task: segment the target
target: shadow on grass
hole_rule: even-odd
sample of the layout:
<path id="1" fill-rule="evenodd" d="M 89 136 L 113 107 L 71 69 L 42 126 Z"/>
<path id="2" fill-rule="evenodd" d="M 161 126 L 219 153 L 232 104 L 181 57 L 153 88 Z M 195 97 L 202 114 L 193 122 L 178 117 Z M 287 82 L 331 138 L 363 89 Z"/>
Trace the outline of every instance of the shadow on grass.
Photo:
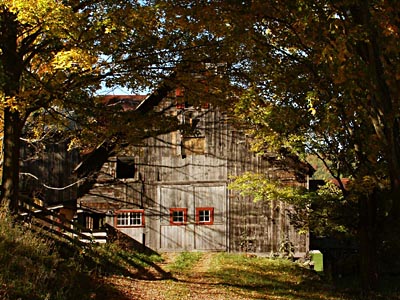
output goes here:
<path id="1" fill-rule="evenodd" d="M 239 255 L 233 255 L 221 254 L 217 260 L 212 262 L 208 271 L 200 282 L 194 282 L 195 277 L 191 278 L 189 273 L 186 279 L 179 281 L 204 285 L 205 289 L 213 287 L 220 287 L 227 289 L 241 299 L 292 299 L 303 300 L 318 299 L 335 300 L 333 299 L 349 300 L 358 299 L 357 295 L 347 292 L 338 291 L 334 287 L 323 282 L 315 272 L 307 269 L 302 268 L 288 261 L 275 261 L 266 259 L 252 258 L 249 259 Z"/>
<path id="2" fill-rule="evenodd" d="M 171 274 L 160 267 L 156 262 L 161 262 L 162 260 L 160 254 L 122 232 L 107 224 L 106 227 L 109 238 L 116 247 L 111 251 L 114 251 L 114 256 L 109 257 L 109 264 L 114 264 L 112 273 L 133 277 L 139 279 L 154 280 L 173 279 Z"/>
<path id="3" fill-rule="evenodd" d="M 204 285 L 204 289 L 214 287 L 218 287 L 228 289 L 231 293 L 236 295 L 241 299 L 292 299 L 301 300 L 324 299 L 339 299 L 344 300 L 357 298 L 345 296 L 342 294 L 338 294 L 335 296 L 327 287 L 323 287 L 316 285 L 310 286 L 310 284 L 302 282 L 298 283 L 281 281 L 274 276 L 268 275 L 260 275 L 259 273 L 247 272 L 241 272 L 240 277 L 245 277 L 249 278 L 254 277 L 258 278 L 259 282 L 244 282 L 236 276 L 232 275 L 230 278 L 224 277 L 221 279 L 217 274 L 206 276 L 213 280 L 209 282 L 194 282 L 190 280 L 179 280 L 179 282 L 189 284 L 194 283 Z M 235 269 L 230 270 L 233 272 L 238 271 Z M 211 282 L 216 280 L 217 278 L 217 282 Z"/>
<path id="4" fill-rule="evenodd" d="M 360 296 L 359 289 L 345 288 L 337 288 L 323 281 L 317 273 L 286 261 L 276 261 L 265 259 L 251 258 L 242 259 L 240 255 L 218 254 L 214 257 L 223 256 L 220 261 L 211 261 L 209 270 L 201 274 L 192 269 L 186 271 L 177 280 L 171 273 L 164 270 L 159 264 L 162 260 L 160 255 L 153 253 L 149 255 L 143 253 L 128 251 L 115 252 L 112 257 L 124 262 L 124 268 L 114 264 L 115 259 L 104 260 L 102 264 L 107 264 L 113 270 L 112 274 L 127 276 L 137 279 L 150 280 L 173 280 L 179 284 L 184 284 L 200 286 L 202 290 L 228 290 L 233 299 L 237 298 L 244 299 L 254 299 L 311 300 L 315 299 L 326 300 L 400 300 L 399 294 L 375 294 L 367 298 Z M 111 285 L 101 287 L 102 293 L 94 299 L 99 300 L 108 299 L 132 300 L 132 297 L 127 296 Z M 105 295 L 111 295 L 107 299 Z M 230 256 L 235 258 L 230 260 Z"/>
<path id="5" fill-rule="evenodd" d="M 133 252 L 129 253 L 125 252 L 126 253 L 120 253 L 119 256 L 122 259 L 131 267 L 137 270 L 136 277 L 137 279 L 156 280 L 161 280 L 168 279 L 175 280 L 170 272 L 166 271 L 155 262 L 151 257 L 138 253 Z M 160 256 L 157 257 L 161 260 Z"/>
<path id="6" fill-rule="evenodd" d="M 279 297 L 279 299 L 288 299 L 307 300 L 311 299 L 342 300 L 400 300 L 399 287 L 400 277 L 394 277 L 384 280 L 381 292 L 373 293 L 366 296 L 358 287 L 360 285 L 354 285 L 345 287 L 331 284 L 325 281 L 314 271 L 303 268 L 295 264 L 288 262 L 279 262 L 266 265 L 260 264 L 262 259 L 247 259 L 239 261 L 234 264 L 228 262 L 222 263 L 218 269 L 210 271 L 207 276 L 218 280 L 218 285 L 224 286 L 229 288 L 239 296 L 249 299 L 270 299 L 274 297 Z"/>

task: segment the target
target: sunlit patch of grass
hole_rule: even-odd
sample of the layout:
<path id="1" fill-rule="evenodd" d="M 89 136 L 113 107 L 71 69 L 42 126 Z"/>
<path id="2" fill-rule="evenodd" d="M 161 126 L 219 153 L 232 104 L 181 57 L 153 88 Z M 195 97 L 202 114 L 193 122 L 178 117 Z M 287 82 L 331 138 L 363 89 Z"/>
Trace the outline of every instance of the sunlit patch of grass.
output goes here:
<path id="1" fill-rule="evenodd" d="M 325 284 L 315 272 L 304 268 L 291 261 L 282 259 L 271 259 L 259 257 L 248 257 L 244 255 L 224 253 L 209 254 L 184 252 L 177 255 L 168 267 L 172 274 L 177 274 L 180 280 L 164 282 L 164 293 L 165 299 L 171 300 L 204 299 L 200 297 L 215 295 L 216 299 L 259 299 L 282 300 L 311 300 L 315 299 L 326 300 L 353 300 L 358 299 L 347 294 L 343 294 L 335 291 L 332 286 Z M 203 264 L 207 264 L 206 269 Z"/>
<path id="2" fill-rule="evenodd" d="M 177 273 L 189 271 L 202 257 L 204 253 L 196 252 L 182 252 L 178 254 L 178 255 L 172 263 L 168 265 L 168 267 L 169 271 Z"/>
<path id="3" fill-rule="evenodd" d="M 220 253 L 214 257 L 210 265 L 208 275 L 217 279 L 221 285 L 234 290 L 241 295 L 246 295 L 251 294 L 253 299 L 323 299 L 327 300 L 340 299 L 351 299 L 341 295 L 335 295 L 319 278 L 315 273 L 310 270 L 305 269 L 290 261 L 281 259 L 274 260 L 258 257 L 247 257 L 243 255 Z"/>

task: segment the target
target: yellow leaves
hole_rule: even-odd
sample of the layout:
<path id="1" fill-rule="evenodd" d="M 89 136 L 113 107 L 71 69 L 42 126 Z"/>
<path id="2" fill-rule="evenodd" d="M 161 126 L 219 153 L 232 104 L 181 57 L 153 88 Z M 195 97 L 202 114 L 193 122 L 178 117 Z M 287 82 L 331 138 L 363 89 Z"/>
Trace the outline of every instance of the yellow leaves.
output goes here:
<path id="1" fill-rule="evenodd" d="M 318 100 L 317 93 L 314 91 L 311 91 L 307 92 L 306 98 L 308 105 L 309 109 L 307 110 L 313 115 L 317 114 L 316 113 L 316 110 L 314 106 L 314 102 L 315 104 Z"/>
<path id="2" fill-rule="evenodd" d="M 92 70 L 97 61 L 97 57 L 92 55 L 86 51 L 76 48 L 75 49 L 64 51 L 57 53 L 52 63 L 53 67 L 57 70 L 67 70 L 71 72 L 77 72 L 75 73 Z"/>
<path id="3" fill-rule="evenodd" d="M 82 142 L 78 137 L 74 136 L 75 137 L 72 137 L 68 145 L 68 151 L 72 151 L 73 149 L 80 148 L 82 146 Z"/>
<path id="4" fill-rule="evenodd" d="M 315 108 L 311 106 L 308 111 L 313 115 L 317 114 L 316 113 L 316 112 Z"/>
<path id="5" fill-rule="evenodd" d="M 4 94 L 0 99 L 0 109 L 2 110 L 6 108 L 10 109 L 12 112 L 17 111 L 22 112 L 26 110 L 27 106 L 27 102 L 25 99 L 26 93 L 21 92 L 18 96 L 9 96 L 5 97 Z"/>
<path id="6" fill-rule="evenodd" d="M 111 17 L 108 17 L 100 23 L 102 27 L 103 26 L 105 34 L 108 34 L 113 33 L 118 31 L 116 30 L 123 31 L 125 30 L 124 26 L 118 26 L 118 25 L 114 19 L 110 16 Z"/>
<path id="7" fill-rule="evenodd" d="M 62 1 L 52 0 L 0 0 L 0 2 L 3 6 L 3 9 L 7 10 L 14 14 L 16 22 L 22 25 L 21 30 L 18 37 L 20 42 L 27 38 L 35 35 L 36 39 L 31 41 L 32 44 L 41 44 L 45 39 L 49 39 L 52 37 L 64 39 L 68 39 L 74 35 L 74 31 L 79 28 L 79 13 L 74 13 L 71 7 L 64 5 Z"/>
<path id="8" fill-rule="evenodd" d="M 18 111 L 20 107 L 18 99 L 14 96 L 15 97 L 2 97 L 2 101 L 1 106 L 3 107 L 7 107 L 11 109 L 13 111 Z"/>
<path id="9" fill-rule="evenodd" d="M 6 108 L 10 109 L 12 111 L 25 112 L 28 108 L 32 101 L 36 100 L 37 98 L 37 93 L 30 91 L 20 91 L 18 95 L 12 96 L 7 96 L 1 95 L 0 98 L 0 110 L 2 110 Z"/>
<path id="10" fill-rule="evenodd" d="M 18 21 L 22 24 L 44 24 L 49 21 L 48 28 L 51 24 L 55 25 L 61 21 L 65 20 L 66 15 L 65 12 L 70 9 L 63 5 L 61 1 L 47 0 L 4 0 L 0 2 L 12 12 L 16 14 Z"/>
<path id="11" fill-rule="evenodd" d="M 115 31 L 116 28 L 112 27 L 106 27 L 105 32 L 106 34 L 111 33 L 114 31 Z"/>
<path id="12" fill-rule="evenodd" d="M 253 198 L 254 202 L 272 200 L 276 200 L 280 196 L 278 185 L 280 183 L 272 181 L 265 177 L 265 175 L 256 173 L 246 172 L 240 176 L 232 177 L 233 181 L 229 185 L 229 189 L 239 191 L 241 196 L 249 196 Z"/>

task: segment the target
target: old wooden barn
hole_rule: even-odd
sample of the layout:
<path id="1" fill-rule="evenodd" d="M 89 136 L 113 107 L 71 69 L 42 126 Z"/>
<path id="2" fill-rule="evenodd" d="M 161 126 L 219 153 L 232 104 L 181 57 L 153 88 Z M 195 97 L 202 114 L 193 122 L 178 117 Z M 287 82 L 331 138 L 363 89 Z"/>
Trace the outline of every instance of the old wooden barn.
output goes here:
<path id="1" fill-rule="evenodd" d="M 176 117 L 181 124 L 188 124 L 193 130 L 185 132 L 177 131 L 146 139 L 139 145 L 128 145 L 120 149 L 118 153 L 103 160 L 100 171 L 95 180 L 77 200 L 77 207 L 104 213 L 107 223 L 139 242 L 156 251 L 221 251 L 266 253 L 278 252 L 282 242 L 288 240 L 294 245 L 296 255 L 301 255 L 308 251 L 308 236 L 297 232 L 291 223 L 288 214 L 289 206 L 277 201 L 255 203 L 250 199 L 239 196 L 237 192 L 228 189 L 230 178 L 248 171 L 260 172 L 289 184 L 307 185 L 309 168 L 294 162 L 289 168 L 286 163 L 269 156 L 256 155 L 250 151 L 250 141 L 243 130 L 232 125 L 228 114 L 209 105 L 196 107 L 182 101 L 182 93 L 174 93 L 157 102 L 150 96 L 143 100 L 138 106 L 160 110 L 165 109 L 168 114 Z M 90 228 L 96 222 L 97 214 L 86 214 L 81 221 Z M 89 165 L 84 162 L 77 168 L 77 174 L 85 174 Z M 98 153 L 105 150 L 101 146 L 86 158 L 94 160 Z M 115 101 L 129 102 L 129 96 L 115 96 Z"/>

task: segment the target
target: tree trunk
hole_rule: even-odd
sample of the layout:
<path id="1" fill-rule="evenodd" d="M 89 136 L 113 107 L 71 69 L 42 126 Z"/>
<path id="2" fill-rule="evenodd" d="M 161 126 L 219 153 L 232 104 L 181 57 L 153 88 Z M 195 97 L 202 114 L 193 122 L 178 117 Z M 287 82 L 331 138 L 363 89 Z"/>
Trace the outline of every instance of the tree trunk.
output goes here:
<path id="1" fill-rule="evenodd" d="M 391 200 L 392 202 L 390 214 L 391 221 L 398 221 L 400 217 L 400 123 L 399 125 L 400 120 L 396 117 L 393 122 L 392 129 L 388 138 L 390 147 L 390 154 L 391 160 L 389 160 L 389 173 L 391 181 Z"/>
<path id="2" fill-rule="evenodd" d="M 360 265 L 361 287 L 366 294 L 377 288 L 378 278 L 377 246 L 377 219 L 376 221 L 377 213 L 376 197 L 375 193 L 364 198 L 359 200 L 359 210 L 360 216 L 359 223 Z"/>
<path id="3" fill-rule="evenodd" d="M 16 109 L 5 106 L 3 114 L 4 119 L 3 156 L 3 163 L 1 193 L 1 203 L 8 203 L 14 212 L 18 205 L 19 173 L 20 143 L 20 139 L 24 122 L 21 116 L 21 112 Z M 18 51 L 18 25 L 15 14 L 6 10 L 4 9 L 0 16 L 0 49 L 1 53 L 0 57 L 1 71 L 0 75 L 2 80 L 1 89 L 6 99 L 10 99 L 17 98 L 20 90 L 20 81 L 23 68 L 23 57 Z"/>
<path id="4" fill-rule="evenodd" d="M 7 203 L 12 211 L 16 212 L 18 205 L 19 177 L 19 173 L 20 165 L 19 167 L 20 153 L 20 140 L 22 128 L 22 121 L 18 112 L 16 111 L 13 112 L 9 109 L 5 109 L 4 114 L 4 130 L 3 147 L 4 151 L 3 158 L 2 186 L 1 203 Z"/>

